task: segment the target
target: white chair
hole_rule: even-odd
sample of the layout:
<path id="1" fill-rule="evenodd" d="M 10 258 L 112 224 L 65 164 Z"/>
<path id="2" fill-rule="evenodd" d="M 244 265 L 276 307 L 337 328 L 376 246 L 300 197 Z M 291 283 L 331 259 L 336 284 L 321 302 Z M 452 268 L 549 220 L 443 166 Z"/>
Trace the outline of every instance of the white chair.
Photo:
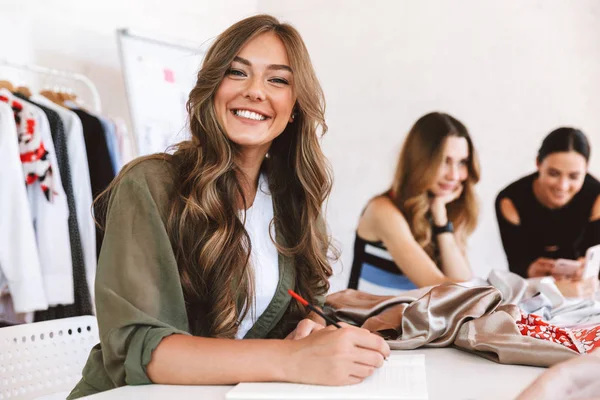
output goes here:
<path id="1" fill-rule="evenodd" d="M 77 317 L 13 326 L 0 329 L 0 400 L 13 399 L 35 399 L 40 397 L 60 393 L 67 395 L 81 377 L 82 370 L 91 349 L 99 340 L 97 321 L 94 316 L 81 316 Z"/>

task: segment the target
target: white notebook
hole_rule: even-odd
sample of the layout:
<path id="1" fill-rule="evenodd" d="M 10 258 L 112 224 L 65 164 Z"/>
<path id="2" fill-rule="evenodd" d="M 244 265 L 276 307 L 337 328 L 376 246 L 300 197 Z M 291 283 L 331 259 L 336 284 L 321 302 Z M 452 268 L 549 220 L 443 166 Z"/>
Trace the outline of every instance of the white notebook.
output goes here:
<path id="1" fill-rule="evenodd" d="M 425 367 L 425 355 L 419 355 L 392 355 L 382 368 L 376 370 L 372 376 L 355 385 L 337 387 L 286 383 L 240 383 L 227 393 L 226 400 L 285 400 L 289 399 L 298 400 L 360 399 L 369 400 L 428 400 Z"/>

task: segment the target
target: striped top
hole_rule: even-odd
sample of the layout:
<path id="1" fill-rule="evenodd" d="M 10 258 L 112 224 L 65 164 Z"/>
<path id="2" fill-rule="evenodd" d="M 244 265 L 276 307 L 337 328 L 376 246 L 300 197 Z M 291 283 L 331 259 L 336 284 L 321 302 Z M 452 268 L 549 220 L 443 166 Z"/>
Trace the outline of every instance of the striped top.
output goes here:
<path id="1" fill-rule="evenodd" d="M 356 232 L 354 247 L 354 257 L 349 281 L 348 288 L 352 289 L 356 289 L 376 294 L 386 295 L 405 290 L 410 290 L 418 287 L 402 272 L 401 267 L 396 264 L 391 255 L 382 241 L 369 241 L 362 238 Z M 439 268 L 439 248 L 434 240 L 434 262 Z M 390 196 L 389 192 L 385 195 Z"/>
<path id="2" fill-rule="evenodd" d="M 392 295 L 402 291 L 416 289 L 417 287 L 403 272 L 400 267 L 394 261 L 391 255 L 385 246 L 381 241 L 369 241 L 362 238 L 356 233 L 354 248 L 354 258 L 349 281 L 348 288 L 355 289 L 375 294 L 384 295 Z M 435 246 L 435 257 L 434 262 L 439 269 L 439 248 Z"/>
<path id="3" fill-rule="evenodd" d="M 352 289 L 357 289 L 363 263 L 367 263 L 380 269 L 397 275 L 403 275 L 385 246 L 382 241 L 367 241 L 356 234 L 354 246 L 354 258 L 352 266 L 351 275 L 348 287 Z"/>
<path id="4" fill-rule="evenodd" d="M 354 253 L 354 257 L 349 284 L 349 288 L 356 289 L 373 294 L 384 295 L 392 295 L 402 291 L 418 288 L 400 269 L 393 260 L 391 255 L 382 242 L 369 241 L 362 239 L 357 233 L 355 240 Z"/>

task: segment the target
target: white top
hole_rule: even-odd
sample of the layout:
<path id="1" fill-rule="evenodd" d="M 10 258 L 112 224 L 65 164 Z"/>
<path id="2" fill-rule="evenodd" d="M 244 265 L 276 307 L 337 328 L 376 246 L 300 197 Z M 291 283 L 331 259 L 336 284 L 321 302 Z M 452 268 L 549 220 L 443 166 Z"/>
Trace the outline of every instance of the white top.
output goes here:
<path id="1" fill-rule="evenodd" d="M 10 292 L 14 308 L 11 312 L 23 313 L 46 309 L 48 305 L 45 292 L 33 225 L 31 211 L 28 205 L 27 191 L 19 151 L 17 131 L 14 118 L 14 113 L 9 105 L 0 101 L 0 159 L 2 163 L 0 170 L 0 182 L 2 183 L 0 192 L 0 318 L 5 314 L 5 307 L 3 303 L 6 298 L 1 295 Z"/>
<path id="2" fill-rule="evenodd" d="M 251 245 L 250 266 L 254 272 L 255 284 L 255 297 L 254 306 L 248 312 L 240 324 L 235 338 L 242 339 L 266 309 L 274 296 L 278 284 L 279 278 L 278 251 L 271 238 L 275 238 L 274 228 L 269 232 L 274 215 L 272 199 L 265 176 L 261 174 L 258 185 L 258 189 L 252 206 L 246 212 L 245 228 L 249 236 Z"/>
<path id="3" fill-rule="evenodd" d="M 78 116 L 72 111 L 58 105 L 41 95 L 32 95 L 31 100 L 43 105 L 59 114 L 65 128 L 66 140 L 73 192 L 75 201 L 77 219 L 83 253 L 88 286 L 94 305 L 94 284 L 97 260 L 96 249 L 96 231 L 92 213 L 92 204 L 93 200 L 87 155 L 82 124 Z"/>

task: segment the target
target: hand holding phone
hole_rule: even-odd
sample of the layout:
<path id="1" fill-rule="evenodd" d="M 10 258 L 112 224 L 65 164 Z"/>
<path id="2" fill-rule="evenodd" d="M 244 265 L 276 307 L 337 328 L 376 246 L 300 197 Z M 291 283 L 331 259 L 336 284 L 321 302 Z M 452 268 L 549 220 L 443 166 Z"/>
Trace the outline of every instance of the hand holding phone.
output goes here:
<path id="1" fill-rule="evenodd" d="M 578 270 L 582 267 L 582 263 L 576 260 L 562 259 L 557 259 L 554 263 L 552 270 L 552 275 L 556 278 L 569 277 L 577 274 Z"/>
<path id="2" fill-rule="evenodd" d="M 552 269 L 554 268 L 554 264 L 555 260 L 547 258 L 541 257 L 531 263 L 528 268 L 527 274 L 529 278 L 534 278 L 548 276 L 552 274 Z"/>

